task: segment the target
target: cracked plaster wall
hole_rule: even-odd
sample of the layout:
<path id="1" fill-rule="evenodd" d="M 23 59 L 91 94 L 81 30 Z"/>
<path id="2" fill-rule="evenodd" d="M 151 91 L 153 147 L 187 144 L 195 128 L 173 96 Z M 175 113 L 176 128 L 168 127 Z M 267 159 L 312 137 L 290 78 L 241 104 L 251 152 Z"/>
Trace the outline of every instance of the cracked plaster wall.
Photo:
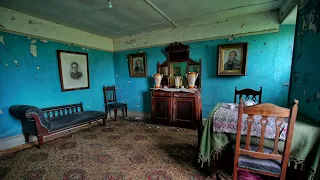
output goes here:
<path id="1" fill-rule="evenodd" d="M 263 88 L 263 101 L 277 104 L 283 106 L 287 104 L 291 65 L 294 36 L 294 26 L 281 26 L 279 33 L 273 33 L 240 37 L 219 39 L 215 40 L 187 43 L 190 47 L 190 55 L 192 59 L 197 60 L 202 59 L 202 71 L 203 75 L 202 80 L 202 99 L 203 117 L 206 118 L 218 102 L 233 102 L 234 92 L 235 85 L 240 89 L 245 88 L 259 89 L 261 85 Z M 149 48 L 119 52 L 114 53 L 115 73 L 118 101 L 128 104 L 128 110 L 143 112 L 151 112 L 151 100 L 149 88 L 154 86 L 154 82 L 152 76 L 156 71 L 156 64 L 159 60 L 161 64 L 166 58 L 164 51 L 165 46 Z M 235 77 L 220 77 L 216 76 L 217 72 L 218 44 L 238 43 L 239 42 L 248 42 L 248 53 L 247 76 Z M 127 54 L 145 52 L 147 56 L 148 78 L 133 78 L 129 77 Z"/>
<path id="2" fill-rule="evenodd" d="M 220 39 L 223 37 L 239 36 L 277 32 L 279 30 L 278 13 L 275 11 L 269 11 L 269 12 L 250 14 L 242 16 L 233 17 L 228 19 L 216 22 L 185 27 L 181 27 L 174 29 L 168 29 L 156 31 L 125 37 L 118 39 L 114 40 L 114 51 L 120 51 L 139 48 L 156 46 L 165 45 L 171 43 L 175 41 L 182 42 L 188 42 L 204 40 L 213 39 Z"/>
<path id="3" fill-rule="evenodd" d="M 0 31 L 0 37 L 3 37 L 4 43 L 0 43 L 0 139 L 16 135 L 21 134 L 21 125 L 20 121 L 9 114 L 8 110 L 11 105 L 22 104 L 27 104 L 41 107 L 45 107 L 83 102 L 85 110 L 100 110 L 104 111 L 104 107 L 102 90 L 102 86 L 115 84 L 114 72 L 113 53 L 92 49 L 84 48 L 77 46 L 75 47 L 78 52 L 84 52 L 88 53 L 90 80 L 90 89 L 71 91 L 65 92 L 61 92 L 59 71 L 56 50 L 69 50 L 69 45 L 50 41 L 46 41 L 13 34 Z M 30 48 L 31 45 L 36 48 L 36 52 Z"/>
<path id="4" fill-rule="evenodd" d="M 307 115 L 319 122 L 320 122 L 320 72 L 319 70 L 320 66 L 320 56 L 319 52 L 320 42 L 320 1 L 312 0 L 306 0 L 300 3 L 300 7 L 298 11 L 297 24 L 297 29 L 295 41 L 293 61 L 291 82 L 290 93 L 289 99 L 297 99 L 300 101 L 299 106 L 299 112 Z"/>

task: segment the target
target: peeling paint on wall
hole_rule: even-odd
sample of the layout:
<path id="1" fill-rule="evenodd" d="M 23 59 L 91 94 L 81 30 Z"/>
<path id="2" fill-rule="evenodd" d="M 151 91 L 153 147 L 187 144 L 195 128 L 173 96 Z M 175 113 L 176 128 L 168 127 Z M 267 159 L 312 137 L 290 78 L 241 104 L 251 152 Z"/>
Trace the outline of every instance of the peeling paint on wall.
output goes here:
<path id="1" fill-rule="evenodd" d="M 40 70 L 40 66 L 35 67 L 38 69 L 36 70 Z"/>
<path id="2" fill-rule="evenodd" d="M 43 43 L 48 43 L 48 41 L 46 40 L 39 40 Z"/>
<path id="3" fill-rule="evenodd" d="M 30 53 L 31 53 L 33 57 L 37 57 L 37 48 L 35 44 L 31 44 L 30 47 Z"/>
<path id="4" fill-rule="evenodd" d="M 1 108 L 0 110 L 0 114 L 3 114 L 3 112 Z"/>
<path id="5" fill-rule="evenodd" d="M 0 44 L 1 42 L 4 46 L 5 45 L 4 38 L 3 36 L 0 36 Z"/>
<path id="6" fill-rule="evenodd" d="M 15 66 L 19 66 L 18 60 L 14 60 L 14 63 L 17 65 Z"/>

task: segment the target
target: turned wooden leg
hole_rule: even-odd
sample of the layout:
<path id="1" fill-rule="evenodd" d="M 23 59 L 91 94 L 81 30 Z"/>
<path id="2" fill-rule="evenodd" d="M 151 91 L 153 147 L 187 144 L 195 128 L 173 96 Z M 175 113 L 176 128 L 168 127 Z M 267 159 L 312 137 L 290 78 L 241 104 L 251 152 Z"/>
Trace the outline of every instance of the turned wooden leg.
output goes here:
<path id="1" fill-rule="evenodd" d="M 38 147 L 41 148 L 41 147 L 44 143 L 43 138 L 43 136 L 37 136 L 38 140 Z"/>
<path id="2" fill-rule="evenodd" d="M 108 116 L 109 110 L 106 108 L 105 107 L 106 118 L 108 118 Z"/>
<path id="3" fill-rule="evenodd" d="M 23 133 L 25 140 L 26 143 L 29 143 L 29 134 L 23 132 Z"/>
<path id="4" fill-rule="evenodd" d="M 218 160 L 212 160 L 211 165 L 211 174 L 210 178 L 213 180 L 216 180 L 217 179 L 216 175 L 217 177 L 218 164 Z"/>
<path id="5" fill-rule="evenodd" d="M 104 119 L 103 117 L 103 125 L 105 128 L 106 125 L 107 115 Z"/>
<path id="6" fill-rule="evenodd" d="M 115 108 L 114 111 L 114 119 L 117 120 L 117 110 L 119 110 Z"/>

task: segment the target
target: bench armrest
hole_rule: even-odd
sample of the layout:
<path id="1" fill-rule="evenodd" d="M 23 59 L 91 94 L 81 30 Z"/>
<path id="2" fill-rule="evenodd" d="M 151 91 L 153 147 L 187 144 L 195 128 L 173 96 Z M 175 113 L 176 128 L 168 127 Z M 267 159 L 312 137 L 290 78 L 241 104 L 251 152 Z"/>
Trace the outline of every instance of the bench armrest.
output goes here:
<path id="1" fill-rule="evenodd" d="M 40 134 L 43 134 L 48 132 L 48 128 L 49 124 L 45 117 L 40 109 L 34 106 L 26 105 L 15 105 L 10 107 L 9 112 L 14 116 L 18 118 L 22 121 L 35 121 L 36 127 L 38 132 L 36 133 Z"/>

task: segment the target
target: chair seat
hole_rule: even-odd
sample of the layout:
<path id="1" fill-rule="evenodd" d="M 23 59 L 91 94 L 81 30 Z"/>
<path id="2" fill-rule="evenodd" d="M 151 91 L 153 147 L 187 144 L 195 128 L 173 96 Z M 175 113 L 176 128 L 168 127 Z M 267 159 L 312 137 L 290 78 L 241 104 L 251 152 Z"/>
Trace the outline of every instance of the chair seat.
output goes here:
<path id="1" fill-rule="evenodd" d="M 123 103 L 110 103 L 112 104 L 107 104 L 106 107 L 109 108 L 121 108 L 127 106 L 127 104 Z"/>
<path id="2" fill-rule="evenodd" d="M 279 175 L 280 173 L 281 175 L 281 161 L 277 160 L 265 159 L 259 159 L 245 155 L 241 155 L 239 156 L 238 167 L 265 172 L 266 172 Z M 259 147 L 258 146 L 250 145 L 250 147 L 252 151 L 256 151 Z M 264 152 L 267 153 L 271 153 L 272 151 L 271 149 L 265 148 L 264 147 Z M 243 149 L 245 148 L 245 144 L 241 144 L 240 146 L 242 150 Z M 233 143 L 232 148 L 235 153 L 235 144 L 234 145 Z"/>

